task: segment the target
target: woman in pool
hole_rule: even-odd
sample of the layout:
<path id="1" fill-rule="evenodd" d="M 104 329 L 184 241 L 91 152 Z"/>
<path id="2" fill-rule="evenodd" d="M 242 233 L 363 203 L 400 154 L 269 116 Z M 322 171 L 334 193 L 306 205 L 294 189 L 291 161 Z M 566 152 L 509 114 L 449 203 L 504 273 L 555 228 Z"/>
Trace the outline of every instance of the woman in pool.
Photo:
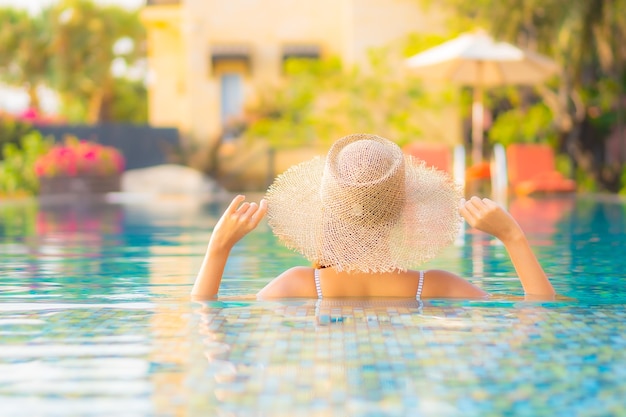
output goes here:
<path id="1" fill-rule="evenodd" d="M 556 293 L 516 221 L 492 200 L 473 197 L 467 201 L 461 199 L 461 192 L 444 172 L 424 167 L 424 163 L 404 154 L 395 143 L 375 135 L 357 134 L 344 137 L 333 144 L 326 158 L 318 157 L 294 166 L 278 177 L 259 204 L 245 202 L 245 196 L 236 196 L 214 228 L 206 254 L 192 290 L 192 296 L 197 299 L 216 298 L 230 251 L 239 240 L 256 227 L 267 212 L 268 222 L 274 233 L 286 246 L 299 252 L 313 263 L 313 267 L 292 267 L 267 284 L 256 296 L 260 299 L 297 297 L 314 298 L 355 297 L 455 298 L 482 298 L 489 294 L 455 274 L 440 270 L 419 270 L 411 269 L 434 257 L 439 251 L 453 242 L 461 224 L 460 213 L 470 225 L 501 240 L 510 256 L 526 295 L 550 297 Z"/>

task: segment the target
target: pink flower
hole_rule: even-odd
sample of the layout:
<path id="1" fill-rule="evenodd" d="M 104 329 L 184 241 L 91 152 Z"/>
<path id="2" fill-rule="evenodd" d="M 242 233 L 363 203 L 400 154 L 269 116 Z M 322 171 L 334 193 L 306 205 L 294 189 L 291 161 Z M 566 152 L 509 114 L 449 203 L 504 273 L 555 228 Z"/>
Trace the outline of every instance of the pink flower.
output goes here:
<path id="1" fill-rule="evenodd" d="M 35 168 L 36 175 L 40 177 L 71 176 L 77 176 L 90 175 L 103 176 L 121 173 L 124 169 L 125 162 L 123 157 L 119 151 L 112 147 L 82 140 L 81 142 L 75 138 L 68 138 L 65 143 L 53 146 L 48 153 L 42 156 L 36 161 Z"/>

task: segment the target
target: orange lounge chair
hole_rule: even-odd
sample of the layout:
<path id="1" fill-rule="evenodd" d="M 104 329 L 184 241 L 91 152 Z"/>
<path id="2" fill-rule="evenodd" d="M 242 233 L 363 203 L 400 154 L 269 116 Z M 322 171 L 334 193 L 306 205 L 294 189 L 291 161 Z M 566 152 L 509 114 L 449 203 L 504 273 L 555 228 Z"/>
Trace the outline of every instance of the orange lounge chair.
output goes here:
<path id="1" fill-rule="evenodd" d="M 413 142 L 402 147 L 404 153 L 425 161 L 426 165 L 443 171 L 449 174 L 460 187 L 465 187 L 466 176 L 465 167 L 465 151 L 463 145 L 457 145 L 452 148 L 445 144 L 418 142 Z"/>
<path id="2" fill-rule="evenodd" d="M 446 172 L 452 175 L 452 154 L 450 149 L 447 145 L 430 143 L 417 142 L 413 142 L 404 146 L 403 149 L 404 153 L 425 161 L 427 166 L 435 168 Z"/>
<path id="3" fill-rule="evenodd" d="M 506 156 L 508 168 L 508 176 L 511 189 L 518 195 L 527 195 L 536 192 L 572 192 L 576 190 L 576 185 L 574 181 L 563 177 L 555 168 L 555 158 L 553 150 L 549 145 L 539 144 L 513 144 L 508 147 L 506 151 Z"/>

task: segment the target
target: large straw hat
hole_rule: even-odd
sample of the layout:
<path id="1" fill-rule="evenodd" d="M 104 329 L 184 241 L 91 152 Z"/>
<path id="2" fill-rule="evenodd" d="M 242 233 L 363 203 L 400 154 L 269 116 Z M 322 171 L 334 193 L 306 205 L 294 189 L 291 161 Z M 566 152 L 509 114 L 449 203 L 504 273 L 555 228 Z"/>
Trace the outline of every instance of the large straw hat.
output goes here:
<path id="1" fill-rule="evenodd" d="M 267 191 L 269 224 L 276 236 L 288 247 L 295 250 L 314 263 L 342 271 L 387 272 L 415 267 L 432 258 L 443 248 L 455 240 L 461 223 L 458 209 L 462 192 L 444 172 L 425 167 L 425 163 L 404 154 L 395 143 L 376 135 L 356 134 L 341 138 L 333 144 L 326 158 L 318 157 L 291 167 L 277 178 Z"/>

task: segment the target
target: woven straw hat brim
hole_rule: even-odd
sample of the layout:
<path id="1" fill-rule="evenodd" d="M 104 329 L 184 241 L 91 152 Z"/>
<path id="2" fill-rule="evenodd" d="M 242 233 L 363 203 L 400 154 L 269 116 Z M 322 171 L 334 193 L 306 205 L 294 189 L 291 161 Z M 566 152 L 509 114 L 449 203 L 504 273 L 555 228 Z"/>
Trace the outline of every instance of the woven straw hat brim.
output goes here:
<path id="1" fill-rule="evenodd" d="M 317 248 L 320 238 L 321 213 L 322 205 L 320 190 L 325 163 L 323 157 L 316 157 L 311 160 L 292 166 L 277 178 L 269 188 L 266 197 L 268 201 L 268 222 L 274 233 L 285 246 L 298 252 L 313 263 L 317 261 L 319 252 Z"/>
<path id="2" fill-rule="evenodd" d="M 462 194 L 460 189 L 445 172 L 425 167 L 425 163 L 405 155 L 405 192 L 406 200 L 401 214 L 397 220 L 391 224 L 368 227 L 355 226 L 334 218 L 324 208 L 320 190 L 325 167 L 325 158 L 318 157 L 291 167 L 277 178 L 268 190 L 266 197 L 268 201 L 268 222 L 274 233 L 285 246 L 298 252 L 311 262 L 342 271 L 385 272 L 414 268 L 433 258 L 444 248 L 452 244 L 458 235 L 461 220 L 458 209 Z"/>

